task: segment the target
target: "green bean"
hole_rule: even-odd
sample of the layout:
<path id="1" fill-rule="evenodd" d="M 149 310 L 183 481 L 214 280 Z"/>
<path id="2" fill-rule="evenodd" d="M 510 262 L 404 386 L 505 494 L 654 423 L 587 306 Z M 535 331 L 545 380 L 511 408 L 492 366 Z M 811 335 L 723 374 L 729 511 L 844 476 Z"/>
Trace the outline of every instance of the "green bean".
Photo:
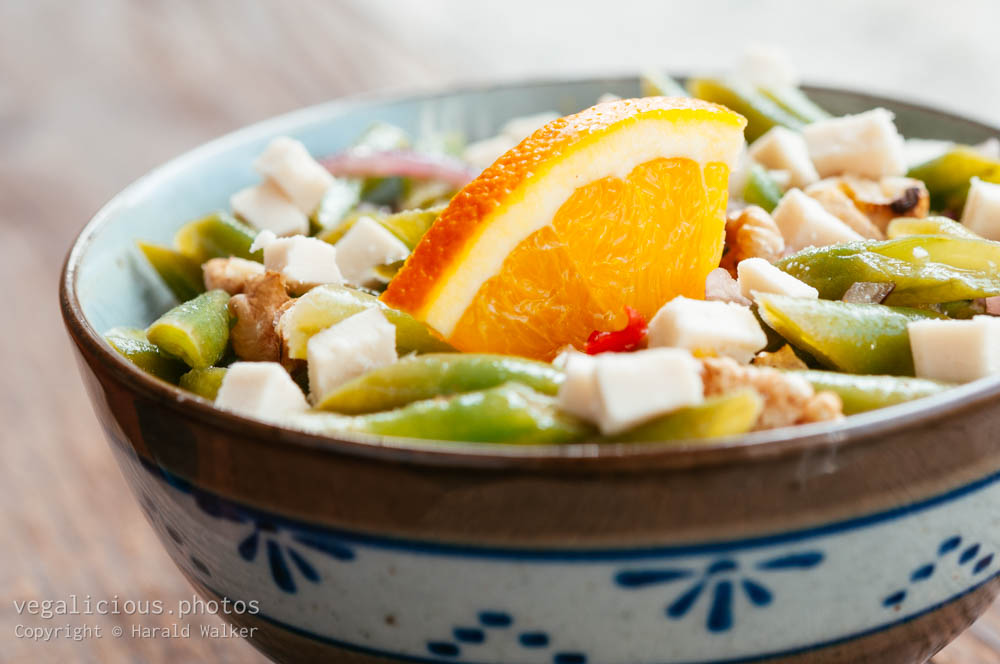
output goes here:
<path id="1" fill-rule="evenodd" d="M 874 374 L 913 375 L 914 370 L 907 328 L 909 322 L 930 318 L 943 318 L 940 314 L 923 310 L 874 304 L 851 303 L 758 293 L 756 299 L 762 319 L 795 347 L 807 351 L 819 362 L 826 367 L 854 374 Z"/>
<path id="2" fill-rule="evenodd" d="M 262 251 L 251 253 L 250 248 L 256 235 L 255 231 L 227 213 L 217 212 L 186 224 L 177 232 L 174 239 L 175 245 L 180 252 L 201 264 L 212 258 L 234 256 L 250 260 L 262 261 Z"/>
<path id="3" fill-rule="evenodd" d="M 883 375 L 857 375 L 826 371 L 806 370 L 792 370 L 787 372 L 803 377 L 818 391 L 831 391 L 839 395 L 843 403 L 843 412 L 848 415 L 873 410 L 935 394 L 954 386 L 948 384 L 926 379 Z"/>
<path id="4" fill-rule="evenodd" d="M 733 78 L 718 79 L 714 78 L 695 78 L 688 81 L 688 89 L 694 97 L 723 105 L 744 116 L 748 122 L 745 132 L 748 141 L 753 142 L 771 128 L 778 125 L 800 130 L 804 123 L 746 82 Z"/>
<path id="5" fill-rule="evenodd" d="M 221 367 L 208 367 L 192 369 L 180 376 L 179 383 L 180 387 L 209 400 L 214 401 L 221 386 L 222 381 L 228 369 Z"/>
<path id="6" fill-rule="evenodd" d="M 335 178 L 333 183 L 328 189 L 311 218 L 311 224 L 318 233 L 328 232 L 339 227 L 360 202 L 361 196 L 361 181 L 354 178 Z"/>
<path id="7" fill-rule="evenodd" d="M 687 97 L 689 96 L 686 90 L 670 76 L 663 72 L 651 69 L 643 72 L 640 76 L 640 93 L 642 97 L 657 96 Z"/>
<path id="8" fill-rule="evenodd" d="M 818 289 L 822 299 L 839 299 L 854 282 L 892 282 L 896 286 L 885 302 L 892 305 L 913 306 L 987 297 L 1000 294 L 1000 243 L 960 237 L 920 235 L 903 237 L 882 242 L 858 242 L 807 249 L 780 260 L 776 264 L 779 268 Z"/>
<path id="9" fill-rule="evenodd" d="M 225 352 L 229 337 L 230 321 L 228 309 L 229 295 L 223 290 L 213 290 L 202 294 L 193 299 L 175 307 L 164 314 L 147 329 L 146 335 L 148 340 L 164 351 L 181 359 L 191 368 L 206 368 L 218 362 Z"/>
<path id="10" fill-rule="evenodd" d="M 405 210 L 384 217 L 378 220 L 386 228 L 395 235 L 412 250 L 448 205 L 439 205 L 434 207 L 422 209 Z"/>
<path id="11" fill-rule="evenodd" d="M 989 182 L 1000 183 L 1000 161 L 989 159 L 970 146 L 957 146 L 943 155 L 911 168 L 906 176 L 922 180 L 926 185 L 930 196 L 933 209 L 959 214 L 964 206 L 972 177 L 978 177 Z"/>
<path id="12" fill-rule="evenodd" d="M 353 380 L 326 396 L 318 408 L 348 414 L 358 414 L 390 410 L 419 400 L 494 387 L 509 382 L 517 382 L 544 394 L 555 395 L 563 379 L 563 373 L 549 364 L 510 356 L 479 354 L 448 353 L 412 356 L 368 373 Z"/>
<path id="13" fill-rule="evenodd" d="M 288 355 L 291 359 L 307 359 L 307 342 L 313 335 L 350 316 L 370 308 L 379 308 L 396 328 L 396 342 L 398 354 L 454 351 L 451 346 L 434 335 L 426 325 L 405 313 L 389 307 L 372 295 L 344 286 L 325 285 L 315 288 L 296 300 L 295 304 L 283 315 L 278 323 L 281 335 L 285 342 Z"/>
<path id="14" fill-rule="evenodd" d="M 195 297 L 205 291 L 202 269 L 199 263 L 191 258 L 171 248 L 139 241 L 137 246 L 168 288 L 179 301 L 186 301 Z"/>
<path id="15" fill-rule="evenodd" d="M 769 213 L 775 209 L 783 196 L 783 192 L 778 184 L 763 167 L 758 164 L 753 164 L 750 168 L 743 195 L 745 202 L 759 206 Z"/>
<path id="16" fill-rule="evenodd" d="M 808 98 L 802 90 L 796 87 L 765 87 L 758 88 L 761 93 L 784 110 L 794 116 L 803 123 L 807 124 L 831 117 L 828 113 Z"/>
<path id="17" fill-rule="evenodd" d="M 984 239 L 960 223 L 949 218 L 941 216 L 929 216 L 924 218 L 906 217 L 893 219 L 888 226 L 886 232 L 889 239 L 895 239 L 915 235 L 940 235 L 973 239 Z"/>
<path id="18" fill-rule="evenodd" d="M 156 377 L 175 384 L 187 367 L 179 360 L 161 351 L 158 347 L 147 340 L 144 332 L 140 329 L 121 327 L 117 327 L 110 330 L 104 335 L 105 339 L 115 351 L 144 371 Z"/>
<path id="19" fill-rule="evenodd" d="M 289 424 L 320 434 L 334 435 L 352 432 L 437 440 L 533 444 L 574 442 L 594 435 L 593 429 L 581 421 L 558 410 L 552 397 L 541 394 L 514 382 L 488 389 L 456 395 L 449 398 L 436 398 L 413 402 L 399 409 L 365 415 L 347 416 L 329 413 L 312 413 L 291 417 Z"/>
<path id="20" fill-rule="evenodd" d="M 752 429 L 763 407 L 763 400 L 754 389 L 742 389 L 710 399 L 699 405 L 682 408 L 641 425 L 611 439 L 620 442 L 641 442 L 704 439 L 740 435 Z"/>

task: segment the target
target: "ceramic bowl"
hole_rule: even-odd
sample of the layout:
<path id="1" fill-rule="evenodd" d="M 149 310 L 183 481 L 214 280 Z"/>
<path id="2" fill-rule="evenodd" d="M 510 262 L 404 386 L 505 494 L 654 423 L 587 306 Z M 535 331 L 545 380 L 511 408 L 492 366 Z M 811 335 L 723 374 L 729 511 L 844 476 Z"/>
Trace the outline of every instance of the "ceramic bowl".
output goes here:
<path id="1" fill-rule="evenodd" d="M 664 664 L 724 662 L 908 663 L 925 661 L 982 613 L 997 593 L 1000 554 L 1000 382 L 983 380 L 925 400 L 850 418 L 845 423 L 760 433 L 715 443 L 532 447 L 319 437 L 243 419 L 146 375 L 119 358 L 98 336 L 113 325 L 146 325 L 173 301 L 133 248 L 136 238 L 167 242 L 181 222 L 226 205 L 230 193 L 255 181 L 250 161 L 272 136 L 290 133 L 319 155 L 343 148 L 374 120 L 389 121 L 412 131 L 461 128 L 474 138 L 488 135 L 509 117 L 551 109 L 567 113 L 586 107 L 604 92 L 635 96 L 635 78 L 509 85 L 403 98 L 343 100 L 276 118 L 206 144 L 143 177 L 107 204 L 84 229 L 69 254 L 61 284 L 62 310 L 94 408 L 132 490 L 178 567 L 205 599 L 229 599 L 223 618 L 248 630 L 250 643 L 280 662 L 383 661 L 544 664 Z M 994 129 L 939 111 L 861 94 L 813 87 L 813 99 L 835 113 L 890 107 L 906 135 L 976 142 L 998 133 Z"/>

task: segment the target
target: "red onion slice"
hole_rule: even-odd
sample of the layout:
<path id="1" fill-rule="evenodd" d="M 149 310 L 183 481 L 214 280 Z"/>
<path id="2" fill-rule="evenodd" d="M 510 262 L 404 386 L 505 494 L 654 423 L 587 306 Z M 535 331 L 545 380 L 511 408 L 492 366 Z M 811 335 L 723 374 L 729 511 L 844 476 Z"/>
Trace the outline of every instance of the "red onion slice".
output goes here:
<path id="1" fill-rule="evenodd" d="M 321 159 L 320 163 L 334 176 L 351 177 L 379 177 L 400 176 L 426 180 L 440 180 L 460 189 L 479 174 L 463 162 L 452 157 L 403 150 L 376 152 L 362 152 L 349 150 Z"/>

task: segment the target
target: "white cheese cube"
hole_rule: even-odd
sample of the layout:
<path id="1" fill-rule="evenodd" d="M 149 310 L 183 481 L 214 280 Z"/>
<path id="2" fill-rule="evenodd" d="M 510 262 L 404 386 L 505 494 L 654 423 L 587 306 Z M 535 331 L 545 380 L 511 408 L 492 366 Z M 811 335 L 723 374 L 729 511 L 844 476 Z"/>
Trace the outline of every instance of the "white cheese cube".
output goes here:
<path id="1" fill-rule="evenodd" d="M 607 353 L 599 356 L 595 369 L 595 383 L 601 406 L 597 424 L 605 435 L 616 434 L 649 420 L 682 407 L 698 404 L 704 400 L 700 363 L 687 351 L 671 348 L 656 348 L 632 353 Z"/>
<path id="2" fill-rule="evenodd" d="M 696 300 L 679 296 L 664 305 L 651 320 L 648 327 L 648 340 L 650 347 L 665 346 L 685 349 L 697 355 L 729 357 L 741 363 L 749 363 L 755 353 L 767 345 L 767 338 L 749 307 L 729 302 Z"/>
<path id="3" fill-rule="evenodd" d="M 786 192 L 772 214 L 773 219 L 778 227 L 785 241 L 786 249 L 794 252 L 810 246 L 824 246 L 844 242 L 862 240 L 863 237 L 825 209 L 819 202 L 797 189 L 792 189 Z"/>
<path id="4" fill-rule="evenodd" d="M 984 141 L 973 146 L 975 150 L 988 159 L 996 160 L 1000 160 L 1000 140 L 996 137 L 990 137 Z"/>
<path id="5" fill-rule="evenodd" d="M 961 217 L 961 223 L 977 234 L 989 240 L 1000 240 L 1000 184 L 986 182 L 977 177 L 972 177 L 967 199 Z"/>
<path id="6" fill-rule="evenodd" d="M 374 267 L 405 259 L 409 254 L 408 247 L 383 226 L 370 217 L 362 215 L 336 244 L 338 266 L 345 280 L 356 285 L 365 285 L 375 280 Z"/>
<path id="7" fill-rule="evenodd" d="M 755 141 L 749 148 L 749 157 L 768 169 L 776 169 L 789 172 L 789 186 L 802 188 L 819 180 L 819 176 L 810 158 L 805 141 L 801 134 L 781 126 L 776 126 Z"/>
<path id="8" fill-rule="evenodd" d="M 787 52 L 778 45 L 755 43 L 749 45 L 745 50 L 737 68 L 740 77 L 757 86 L 778 88 L 785 87 L 796 87 L 799 83 L 798 74 Z"/>
<path id="9" fill-rule="evenodd" d="M 290 201 L 281 189 L 271 181 L 266 181 L 261 184 L 243 189 L 234 194 L 230 198 L 231 207 L 237 215 L 258 230 L 270 230 L 278 236 L 284 236 L 307 233 L 309 229 L 309 221 L 306 215 Z"/>
<path id="10" fill-rule="evenodd" d="M 491 165 L 502 155 L 512 148 L 518 143 L 504 135 L 497 136 L 469 143 L 463 151 L 463 159 L 477 169 L 484 170 Z"/>
<path id="11" fill-rule="evenodd" d="M 520 142 L 532 134 L 543 126 L 559 118 L 559 114 L 553 111 L 547 111 L 539 113 L 525 116 L 515 117 L 503 125 L 500 133 L 505 136 L 516 144 Z"/>
<path id="12" fill-rule="evenodd" d="M 303 293 L 318 285 L 325 284 L 343 284 L 343 279 L 337 263 L 337 252 L 334 246 L 317 239 L 300 235 L 287 238 L 277 238 L 269 231 L 262 231 L 257 236 L 250 250 L 263 249 L 264 266 L 267 270 L 282 273 L 290 290 L 296 293 Z"/>
<path id="13" fill-rule="evenodd" d="M 730 169 L 728 185 L 729 195 L 729 204 L 731 209 L 736 201 L 742 201 L 744 196 L 747 181 L 748 181 L 750 170 L 753 164 L 747 152 L 747 145 L 745 140 L 733 168 Z"/>
<path id="14" fill-rule="evenodd" d="M 949 382 L 964 383 L 1000 372 L 1000 318 L 989 316 L 976 316 L 969 320 L 925 320 L 908 323 L 908 331 L 916 376 Z"/>
<path id="15" fill-rule="evenodd" d="M 560 386 L 557 399 L 559 408 L 590 422 L 599 422 L 602 416 L 603 406 L 597 389 L 596 376 L 596 366 L 600 356 L 587 355 L 575 350 L 567 350 L 560 354 L 556 359 L 565 373 L 565 380 Z"/>
<path id="16" fill-rule="evenodd" d="M 753 299 L 753 292 L 780 294 L 792 297 L 818 298 L 818 290 L 789 274 L 762 258 L 749 258 L 740 262 L 737 266 L 739 288 L 742 295 L 749 299 Z"/>
<path id="17" fill-rule="evenodd" d="M 379 309 L 369 309 L 352 316 L 312 336 L 307 343 L 307 355 L 310 396 L 314 403 L 319 403 L 328 394 L 345 383 L 363 374 L 396 361 L 396 329 Z"/>
<path id="18" fill-rule="evenodd" d="M 280 422 L 283 417 L 291 414 L 306 411 L 309 407 L 301 390 L 282 366 L 275 362 L 236 362 L 228 367 L 215 400 L 218 407 L 261 419 Z"/>
<path id="19" fill-rule="evenodd" d="M 860 114 L 822 120 L 806 125 L 802 131 L 812 161 L 821 177 L 844 174 L 849 174 L 876 179 L 886 176 L 903 175 L 906 169 L 904 142 L 893 121 L 893 114 L 886 109 L 878 108 Z"/>
<path id="20" fill-rule="evenodd" d="M 274 182 L 303 214 L 309 215 L 316 209 L 327 190 L 334 182 L 333 176 L 311 156 L 302 143 L 289 137 L 279 137 L 272 140 L 265 150 L 254 162 L 254 168 L 263 178 Z"/>
<path id="21" fill-rule="evenodd" d="M 955 144 L 950 141 L 934 139 L 908 138 L 904 140 L 904 158 L 908 168 L 919 165 L 941 156 L 954 148 Z"/>

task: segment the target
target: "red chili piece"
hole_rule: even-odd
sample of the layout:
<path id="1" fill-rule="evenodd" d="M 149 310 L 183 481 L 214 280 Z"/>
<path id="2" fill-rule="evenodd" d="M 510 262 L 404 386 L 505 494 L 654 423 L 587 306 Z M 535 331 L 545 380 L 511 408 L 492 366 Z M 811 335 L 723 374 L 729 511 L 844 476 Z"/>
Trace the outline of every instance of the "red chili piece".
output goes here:
<path id="1" fill-rule="evenodd" d="M 605 352 L 625 352 L 639 349 L 645 339 L 648 327 L 646 320 L 639 312 L 626 305 L 624 309 L 628 319 L 626 326 L 621 330 L 604 332 L 595 330 L 588 337 L 586 348 L 587 354 L 593 355 Z"/>

